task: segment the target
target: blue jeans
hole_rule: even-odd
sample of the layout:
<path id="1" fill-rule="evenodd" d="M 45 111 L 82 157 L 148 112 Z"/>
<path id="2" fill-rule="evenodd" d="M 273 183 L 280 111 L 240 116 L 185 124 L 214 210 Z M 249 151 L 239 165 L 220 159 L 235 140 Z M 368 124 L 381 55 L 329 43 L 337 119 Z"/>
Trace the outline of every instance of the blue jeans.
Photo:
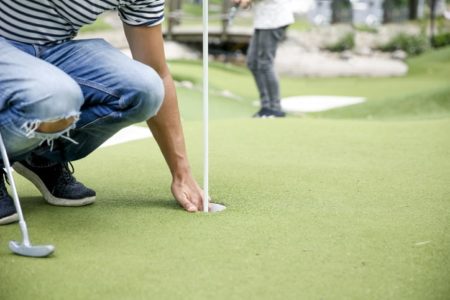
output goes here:
<path id="1" fill-rule="evenodd" d="M 152 68 L 129 58 L 101 39 L 87 40 L 75 40 L 47 46 L 40 46 L 11 41 L 0 37 L 0 131 L 11 160 L 15 161 L 23 159 L 32 152 L 51 161 L 60 162 L 76 160 L 84 157 L 93 151 L 120 129 L 134 123 L 145 121 L 157 113 L 164 99 L 164 88 L 161 78 Z M 65 130 L 57 133 L 41 133 L 36 130 L 42 122 L 48 122 L 75 116 L 77 122 Z M 0 166 L 3 164 L 0 158 Z"/>

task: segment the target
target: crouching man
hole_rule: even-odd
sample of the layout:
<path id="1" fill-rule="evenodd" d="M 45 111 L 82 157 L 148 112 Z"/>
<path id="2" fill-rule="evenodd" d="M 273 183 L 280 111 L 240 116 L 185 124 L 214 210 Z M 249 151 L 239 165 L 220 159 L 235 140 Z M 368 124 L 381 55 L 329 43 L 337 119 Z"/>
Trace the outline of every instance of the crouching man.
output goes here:
<path id="1" fill-rule="evenodd" d="M 15 170 L 36 185 L 46 201 L 53 205 L 68 206 L 86 205 L 95 201 L 96 192 L 77 181 L 69 167 L 70 162 L 87 156 L 120 129 L 138 122 L 146 121 L 164 156 L 172 175 L 171 190 L 175 198 L 186 211 L 193 212 L 202 210 L 203 192 L 192 175 L 187 157 L 174 84 L 166 63 L 161 26 L 164 12 L 164 0 L 121 0 L 39 1 L 15 0 L 2 2 L 0 24 L 0 131 Z M 103 40 L 73 40 L 81 26 L 94 22 L 99 15 L 108 10 L 117 10 L 122 21 L 125 33 L 134 59 L 129 58 Z M 0 225 L 17 221 L 17 215 L 11 198 L 6 191 L 4 165 L 0 158 Z"/>

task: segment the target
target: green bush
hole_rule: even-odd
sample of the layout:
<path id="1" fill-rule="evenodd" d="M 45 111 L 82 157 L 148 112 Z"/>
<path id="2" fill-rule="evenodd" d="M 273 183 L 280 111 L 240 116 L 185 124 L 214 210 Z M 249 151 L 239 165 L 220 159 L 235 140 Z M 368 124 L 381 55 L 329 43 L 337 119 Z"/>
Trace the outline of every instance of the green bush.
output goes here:
<path id="1" fill-rule="evenodd" d="M 346 34 L 334 44 L 326 46 L 325 49 L 330 51 L 333 52 L 340 52 L 353 49 L 355 45 L 355 37 L 353 32 L 351 32 Z"/>
<path id="2" fill-rule="evenodd" d="M 448 46 L 450 45 L 450 32 L 446 32 L 448 33 L 439 34 L 433 37 L 431 41 L 431 43 L 434 48 L 438 48 Z"/>
<path id="3" fill-rule="evenodd" d="M 355 25 L 353 26 L 356 31 L 361 32 L 376 33 L 378 33 L 378 29 L 375 27 L 370 26 L 366 25 Z"/>
<path id="4" fill-rule="evenodd" d="M 399 50 L 405 51 L 408 55 L 412 56 L 420 54 L 427 50 L 429 47 L 429 43 L 428 38 L 424 35 L 409 35 L 401 33 L 391 39 L 388 43 L 379 47 L 379 50 L 383 51 L 388 52 Z"/>

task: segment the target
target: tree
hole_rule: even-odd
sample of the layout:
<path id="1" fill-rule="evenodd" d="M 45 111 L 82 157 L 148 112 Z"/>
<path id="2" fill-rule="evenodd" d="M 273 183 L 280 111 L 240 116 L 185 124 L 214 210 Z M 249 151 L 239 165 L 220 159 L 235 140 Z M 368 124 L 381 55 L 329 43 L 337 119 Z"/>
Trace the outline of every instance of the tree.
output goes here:
<path id="1" fill-rule="evenodd" d="M 332 23 L 349 22 L 351 22 L 351 17 L 352 11 L 351 4 L 349 0 L 333 0 L 332 3 Z"/>
<path id="2" fill-rule="evenodd" d="M 411 20 L 413 20 L 417 19 L 418 15 L 418 0 L 409 0 L 409 19 Z"/>
<path id="3" fill-rule="evenodd" d="M 383 9 L 384 13 L 383 18 L 384 22 L 387 23 L 392 22 L 394 18 L 394 13 L 393 15 L 394 10 L 397 10 L 401 8 L 405 8 L 407 5 L 412 6 L 411 1 L 415 2 L 417 0 L 385 0 L 383 4 Z"/>

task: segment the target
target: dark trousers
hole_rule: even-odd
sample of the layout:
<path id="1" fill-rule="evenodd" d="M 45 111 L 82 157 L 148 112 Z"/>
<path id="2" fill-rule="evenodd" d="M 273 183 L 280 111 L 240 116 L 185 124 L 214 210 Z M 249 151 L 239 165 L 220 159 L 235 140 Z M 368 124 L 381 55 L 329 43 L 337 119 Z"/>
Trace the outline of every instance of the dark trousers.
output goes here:
<path id="1" fill-rule="evenodd" d="M 280 99 L 279 81 L 274 69 L 274 61 L 279 43 L 284 39 L 287 27 L 287 26 L 274 29 L 256 29 L 251 39 L 247 55 L 247 65 L 252 73 L 258 88 L 261 102 L 261 107 L 277 110 L 281 110 Z"/>

